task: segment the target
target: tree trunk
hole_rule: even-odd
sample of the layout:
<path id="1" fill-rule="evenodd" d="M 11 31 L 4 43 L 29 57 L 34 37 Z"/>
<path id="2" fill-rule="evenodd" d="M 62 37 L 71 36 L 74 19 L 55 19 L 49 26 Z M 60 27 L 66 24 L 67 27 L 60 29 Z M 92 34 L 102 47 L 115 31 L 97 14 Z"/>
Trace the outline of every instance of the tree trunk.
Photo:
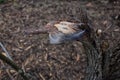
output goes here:
<path id="1" fill-rule="evenodd" d="M 102 80 L 102 73 L 101 60 L 101 56 L 97 50 L 98 49 L 94 48 L 92 44 L 87 42 L 83 42 L 83 46 L 84 46 L 87 58 L 87 65 L 86 72 L 86 76 L 85 80 Z"/>
<path id="2" fill-rule="evenodd" d="M 94 44 L 92 44 L 89 42 L 82 42 L 85 49 L 86 54 L 87 58 L 87 64 L 86 73 L 85 80 L 120 80 L 120 43 L 119 43 L 115 46 L 114 47 L 109 49 L 105 51 L 103 51 L 100 49 L 99 51 L 97 47 L 94 47 Z M 97 42 L 97 39 L 96 40 Z"/>

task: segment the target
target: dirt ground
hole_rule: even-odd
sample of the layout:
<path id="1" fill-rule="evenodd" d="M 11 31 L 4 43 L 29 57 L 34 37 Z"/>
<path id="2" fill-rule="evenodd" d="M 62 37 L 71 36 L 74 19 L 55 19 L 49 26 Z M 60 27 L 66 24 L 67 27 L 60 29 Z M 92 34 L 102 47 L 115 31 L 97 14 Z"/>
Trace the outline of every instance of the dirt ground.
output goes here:
<path id="1" fill-rule="evenodd" d="M 81 7 L 88 13 L 88 17 L 89 17 L 94 26 L 92 26 L 95 30 L 100 29 L 104 32 L 106 37 L 104 39 L 109 41 L 111 47 L 116 44 L 120 39 L 120 3 L 118 2 L 112 2 L 110 3 L 106 0 L 92 0 L 94 1 L 88 0 L 16 0 L 12 1 L 0 4 L 0 42 L 2 42 L 10 54 L 14 61 L 28 73 L 34 77 L 30 80 L 80 80 L 84 79 L 84 78 L 86 63 L 84 51 L 81 43 L 79 42 L 69 42 L 65 44 L 57 45 L 50 45 L 48 39 L 48 35 L 27 35 L 22 31 L 29 29 L 39 29 L 44 27 L 44 25 L 50 21 L 59 20 L 69 20 L 71 16 L 71 15 L 77 17 L 79 20 L 79 10 Z M 13 70 L 10 66 L 0 61 L 0 80 L 22 80 L 22 79 L 18 73 Z M 2 49 L 0 49 L 1 52 L 3 53 Z"/>

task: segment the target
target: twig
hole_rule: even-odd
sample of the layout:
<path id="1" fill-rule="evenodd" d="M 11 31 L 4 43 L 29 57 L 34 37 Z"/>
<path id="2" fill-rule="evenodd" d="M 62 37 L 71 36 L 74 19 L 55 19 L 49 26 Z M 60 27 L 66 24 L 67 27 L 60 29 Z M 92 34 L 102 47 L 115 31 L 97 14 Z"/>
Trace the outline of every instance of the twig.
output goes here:
<path id="1" fill-rule="evenodd" d="M 42 80 L 46 80 L 42 74 L 40 72 L 39 75 L 42 79 Z"/>
<path id="2" fill-rule="evenodd" d="M 15 80 L 11 74 L 10 73 L 9 69 L 6 69 L 7 74 L 8 74 L 11 79 L 11 80 Z"/>
<path id="3" fill-rule="evenodd" d="M 3 66 L 3 70 L 4 68 L 11 80 L 14 80 L 13 76 L 11 75 L 8 68 L 6 68 L 4 62 L 1 62 L 4 67 Z"/>
<path id="4" fill-rule="evenodd" d="M 33 29 L 29 30 L 25 30 L 25 32 L 24 30 L 25 34 L 47 34 L 49 32 L 46 30 L 38 29 L 34 30 L 36 29 L 32 30 Z"/>
<path id="5" fill-rule="evenodd" d="M 0 41 L 0 45 L 3 50 L 6 54 L 7 57 L 11 60 L 13 60 L 6 49 Z"/>
<path id="6" fill-rule="evenodd" d="M 105 32 L 112 27 L 113 24 L 111 24 L 102 32 Z"/>
<path id="7" fill-rule="evenodd" d="M 5 56 L 1 53 L 0 54 L 0 58 L 1 60 L 9 65 L 14 69 L 22 76 L 24 80 L 29 80 L 27 75 L 20 67 L 16 65 L 17 64 L 12 61 L 12 60 Z"/>

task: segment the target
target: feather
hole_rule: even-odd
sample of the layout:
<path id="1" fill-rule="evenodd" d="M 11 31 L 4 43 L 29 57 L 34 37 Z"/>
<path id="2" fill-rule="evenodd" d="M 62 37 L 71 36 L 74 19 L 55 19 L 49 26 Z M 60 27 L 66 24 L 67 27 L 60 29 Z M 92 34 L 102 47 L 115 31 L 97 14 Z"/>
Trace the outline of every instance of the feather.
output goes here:
<path id="1" fill-rule="evenodd" d="M 59 31 L 63 32 L 64 34 L 68 34 L 75 33 L 78 28 L 77 27 L 75 24 L 76 23 L 73 23 L 65 21 L 61 21 L 61 22 L 54 25 L 58 30 Z"/>
<path id="2" fill-rule="evenodd" d="M 80 23 L 75 23 L 64 21 L 59 21 L 61 22 L 55 21 L 57 22 L 52 22 L 47 24 L 48 27 L 46 28 L 49 28 L 49 39 L 51 44 L 58 44 L 63 43 L 67 41 L 77 40 L 81 38 L 84 34 L 86 30 L 83 30 L 79 28 L 84 24 Z"/>

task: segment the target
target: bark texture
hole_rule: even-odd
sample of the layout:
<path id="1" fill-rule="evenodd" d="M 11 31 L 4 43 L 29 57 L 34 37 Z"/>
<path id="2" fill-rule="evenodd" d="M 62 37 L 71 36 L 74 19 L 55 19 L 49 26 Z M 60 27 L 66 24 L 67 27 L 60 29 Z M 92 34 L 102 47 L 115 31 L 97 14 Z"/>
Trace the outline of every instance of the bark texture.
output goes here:
<path id="1" fill-rule="evenodd" d="M 86 23 L 88 31 L 86 38 L 83 38 L 82 42 L 85 49 L 86 54 L 87 58 L 87 64 L 86 73 L 85 80 L 120 80 L 120 74 L 119 76 L 120 72 L 120 42 L 115 46 L 114 46 L 111 48 L 108 47 L 109 43 L 105 41 L 100 38 L 101 36 L 97 36 L 96 33 L 93 28 L 95 27 L 91 24 L 90 25 L 90 20 L 87 18 L 86 13 L 81 11 L 82 13 L 81 17 L 81 21 L 84 23 Z M 103 34 L 102 34 L 102 36 L 106 36 Z"/>

